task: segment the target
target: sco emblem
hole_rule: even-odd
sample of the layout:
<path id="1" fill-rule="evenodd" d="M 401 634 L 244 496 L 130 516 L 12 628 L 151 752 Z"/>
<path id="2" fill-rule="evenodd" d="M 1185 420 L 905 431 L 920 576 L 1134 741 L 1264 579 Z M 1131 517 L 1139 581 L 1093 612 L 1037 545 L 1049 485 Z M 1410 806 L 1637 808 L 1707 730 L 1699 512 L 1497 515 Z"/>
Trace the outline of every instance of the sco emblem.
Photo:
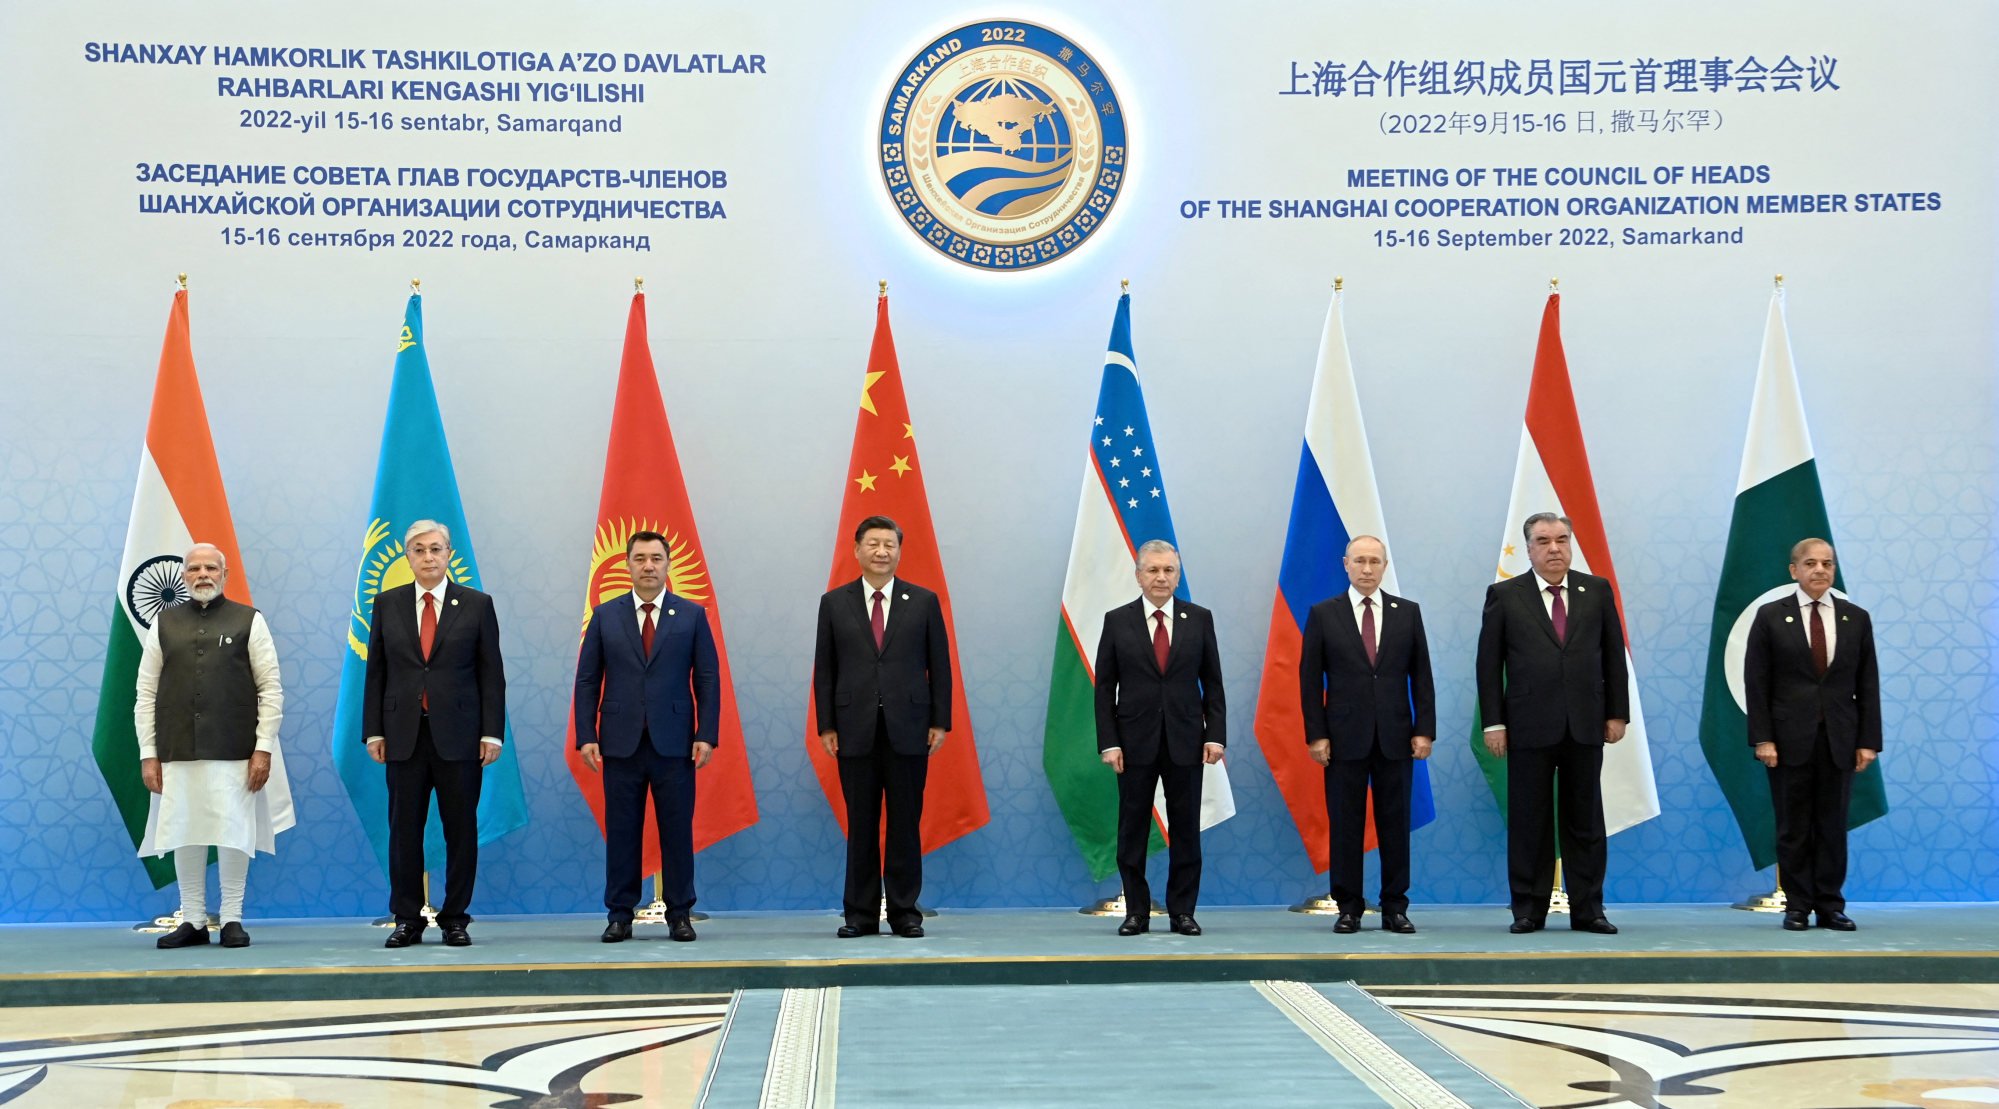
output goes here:
<path id="1" fill-rule="evenodd" d="M 904 222 L 936 250 L 961 263 L 988 270 L 1018 270 L 1042 265 L 1069 254 L 1101 227 L 1122 188 L 1128 160 L 1123 109 L 1109 80 L 1092 57 L 1055 31 L 1021 21 L 999 20 L 969 24 L 941 35 L 904 66 L 884 105 L 879 133 L 879 160 L 884 183 Z"/>

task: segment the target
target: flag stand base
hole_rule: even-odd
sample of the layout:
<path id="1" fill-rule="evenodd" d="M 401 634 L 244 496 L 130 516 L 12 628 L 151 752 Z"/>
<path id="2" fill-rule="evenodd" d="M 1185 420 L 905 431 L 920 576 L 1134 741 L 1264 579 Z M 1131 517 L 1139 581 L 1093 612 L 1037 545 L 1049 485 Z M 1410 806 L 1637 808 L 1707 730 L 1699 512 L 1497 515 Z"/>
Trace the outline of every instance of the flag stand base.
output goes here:
<path id="1" fill-rule="evenodd" d="M 655 898 L 651 903 L 640 908 L 635 912 L 632 923 L 636 925 L 657 925 L 666 923 L 667 907 L 663 900 Z M 695 922 L 709 920 L 708 914 L 697 911 L 689 911 L 688 919 Z"/>
<path id="2" fill-rule="evenodd" d="M 131 930 L 136 933 L 149 934 L 161 934 L 173 931 L 184 921 L 180 910 L 176 909 L 172 914 L 160 916 L 133 925 Z M 211 928 L 219 928 L 221 924 L 220 917 L 212 913 L 207 916 L 207 926 Z"/>
<path id="3" fill-rule="evenodd" d="M 632 923 L 636 925 L 664 925 L 667 920 L 667 906 L 663 898 L 663 873 L 655 873 L 654 878 L 654 897 L 652 901 L 635 912 Z M 705 921 L 709 919 L 708 914 L 690 910 L 687 918 L 692 922 Z"/>
<path id="4" fill-rule="evenodd" d="M 1749 896 L 1733 904 L 1734 909 L 1765 913 L 1777 913 L 1785 911 L 1786 902 L 1782 889 L 1778 888 L 1766 894 Z"/>
<path id="5" fill-rule="evenodd" d="M 933 918 L 937 916 L 937 912 L 918 903 L 915 907 L 922 918 Z M 887 903 L 885 897 L 882 899 L 879 919 L 885 922 L 889 919 Z"/>
<path id="6" fill-rule="evenodd" d="M 1124 917 L 1128 915 L 1124 895 L 1121 893 L 1113 897 L 1102 899 L 1082 907 L 1078 910 L 1079 914 L 1102 917 Z M 1150 907 L 1149 916 L 1158 917 L 1166 915 L 1163 908 L 1155 901 Z"/>
<path id="7" fill-rule="evenodd" d="M 1289 911 L 1309 915 L 1338 915 L 1340 911 L 1337 902 L 1329 895 L 1321 895 L 1316 897 L 1309 898 L 1289 907 Z M 1363 902 L 1363 915 L 1378 915 L 1379 910 L 1375 906 Z"/>
<path id="8" fill-rule="evenodd" d="M 437 922 L 437 910 L 427 902 L 422 907 L 420 911 L 427 927 L 436 926 Z M 372 923 L 372 927 L 387 928 L 394 928 L 397 924 L 397 919 L 392 915 L 375 919 Z"/>

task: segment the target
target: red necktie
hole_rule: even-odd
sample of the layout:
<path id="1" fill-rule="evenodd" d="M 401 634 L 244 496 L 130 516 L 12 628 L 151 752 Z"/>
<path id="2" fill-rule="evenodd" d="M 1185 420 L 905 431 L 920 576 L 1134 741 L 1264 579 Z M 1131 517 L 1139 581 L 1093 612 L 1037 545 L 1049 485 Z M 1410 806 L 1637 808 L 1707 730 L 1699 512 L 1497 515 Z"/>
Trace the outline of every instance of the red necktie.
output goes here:
<path id="1" fill-rule="evenodd" d="M 1170 648 L 1170 642 L 1166 626 L 1166 617 L 1163 610 L 1154 610 L 1155 627 L 1152 639 L 1156 662 L 1162 674 L 1166 671 Z"/>
<path id="2" fill-rule="evenodd" d="M 1376 627 L 1371 596 L 1362 599 L 1363 612 L 1361 624 L 1361 633 L 1370 668 L 1377 664 L 1377 646 Z"/>
<path id="3" fill-rule="evenodd" d="M 1548 586 L 1547 590 L 1553 598 L 1551 612 L 1551 616 L 1554 632 L 1558 642 L 1565 642 L 1567 616 L 1561 586 Z"/>
<path id="4" fill-rule="evenodd" d="M 1810 627 L 1811 651 L 1816 674 L 1822 676 L 1826 673 L 1829 663 L 1829 656 L 1825 639 L 1825 630 L 1820 613 L 1821 601 L 1811 601 Z"/>
<path id="5" fill-rule="evenodd" d="M 425 662 L 429 661 L 435 640 L 437 621 L 434 596 L 426 591 L 422 596 L 423 606 L 420 619 L 420 648 Z M 421 707 L 427 713 L 427 689 L 421 693 L 420 701 Z"/>
<path id="6" fill-rule="evenodd" d="M 878 653 L 883 649 L 885 636 L 884 593 L 880 590 L 874 590 L 871 620 L 871 626 L 874 642 Z"/>
<path id="7" fill-rule="evenodd" d="M 646 602 L 641 605 L 643 616 L 641 633 L 642 637 L 642 645 L 645 656 L 649 658 L 652 652 L 655 633 L 655 625 L 652 613 L 657 605 L 651 602 Z"/>

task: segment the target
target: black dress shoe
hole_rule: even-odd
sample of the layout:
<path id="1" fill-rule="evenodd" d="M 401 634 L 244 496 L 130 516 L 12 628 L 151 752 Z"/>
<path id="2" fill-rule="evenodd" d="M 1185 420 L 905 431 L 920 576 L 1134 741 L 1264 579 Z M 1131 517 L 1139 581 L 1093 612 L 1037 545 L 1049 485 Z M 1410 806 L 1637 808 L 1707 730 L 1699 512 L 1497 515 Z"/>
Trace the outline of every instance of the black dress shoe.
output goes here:
<path id="1" fill-rule="evenodd" d="M 1782 928 L 1788 931 L 1806 931 L 1809 927 L 1809 912 L 1802 910 L 1787 910 L 1783 913 Z"/>
<path id="2" fill-rule="evenodd" d="M 1333 926 L 1333 932 L 1337 934 L 1352 934 L 1360 931 L 1361 917 L 1357 914 L 1341 912 L 1338 916 Z"/>
<path id="3" fill-rule="evenodd" d="M 848 924 L 842 924 L 835 933 L 838 938 L 848 939 L 878 934 L 878 927 L 865 927 Z"/>
<path id="4" fill-rule="evenodd" d="M 1854 931 L 1858 929 L 1854 921 L 1843 912 L 1836 910 L 1826 910 L 1820 909 L 1817 914 L 1818 927 L 1841 931 Z"/>
<path id="5" fill-rule="evenodd" d="M 678 942 L 691 942 L 696 940 L 697 936 L 690 920 L 683 918 L 669 921 L 669 935 L 672 940 Z"/>
<path id="6" fill-rule="evenodd" d="M 457 926 L 443 926 L 442 930 L 444 945 L 456 947 L 470 946 L 472 942 L 466 926 L 459 925 Z"/>
<path id="7" fill-rule="evenodd" d="M 210 941 L 210 932 L 206 926 L 197 928 L 184 920 L 175 930 L 159 937 L 156 942 L 156 949 L 175 949 L 184 947 L 208 945 Z"/>
<path id="8" fill-rule="evenodd" d="M 1541 929 L 1541 924 L 1526 918 L 1516 918 L 1509 927 L 1509 932 L 1516 935 L 1532 933 Z"/>
<path id="9" fill-rule="evenodd" d="M 242 948 L 250 945 L 250 938 L 241 923 L 236 921 L 231 921 L 224 924 L 221 930 L 220 945 L 226 948 Z"/>
<path id="10" fill-rule="evenodd" d="M 1171 928 L 1174 933 L 1185 936 L 1202 936 L 1202 929 L 1191 914 L 1174 914 L 1170 916 Z"/>
<path id="11" fill-rule="evenodd" d="M 632 924 L 628 921 L 613 920 L 609 922 L 600 937 L 602 943 L 616 943 L 630 939 L 632 935 Z"/>
<path id="12" fill-rule="evenodd" d="M 1417 930 L 1406 914 L 1402 913 L 1383 913 L 1382 929 L 1399 934 L 1414 934 Z"/>
<path id="13" fill-rule="evenodd" d="M 1618 928 L 1604 917 L 1597 917 L 1587 921 L 1571 920 L 1571 929 L 1578 931 L 1587 931 L 1595 934 L 1610 935 L 1618 934 Z"/>
<path id="14" fill-rule="evenodd" d="M 425 928 L 421 925 L 399 923 L 385 941 L 384 947 L 393 949 L 402 948 L 421 943 Z"/>
<path id="15" fill-rule="evenodd" d="M 901 938 L 923 938 L 926 934 L 923 926 L 918 920 L 892 926 L 894 935 Z"/>
<path id="16" fill-rule="evenodd" d="M 1122 937 L 1134 936 L 1149 932 L 1149 919 L 1144 916 L 1126 916 L 1118 927 L 1117 934 Z"/>

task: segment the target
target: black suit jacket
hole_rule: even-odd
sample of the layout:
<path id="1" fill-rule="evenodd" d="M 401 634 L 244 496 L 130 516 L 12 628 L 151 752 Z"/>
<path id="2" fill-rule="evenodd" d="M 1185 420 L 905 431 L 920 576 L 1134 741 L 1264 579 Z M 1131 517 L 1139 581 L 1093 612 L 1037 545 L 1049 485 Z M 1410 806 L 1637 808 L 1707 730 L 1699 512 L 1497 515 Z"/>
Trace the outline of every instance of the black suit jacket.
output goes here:
<path id="1" fill-rule="evenodd" d="M 1167 666 L 1163 674 L 1157 664 L 1144 598 L 1107 612 L 1095 659 L 1094 694 L 1097 737 L 1100 750 L 1122 747 L 1128 764 L 1148 764 L 1158 759 L 1162 741 L 1172 762 L 1182 765 L 1200 763 L 1204 743 L 1226 744 L 1225 700 L 1221 664 L 1211 612 L 1205 608 L 1176 599 Z"/>
<path id="2" fill-rule="evenodd" d="M 1878 670 L 1871 618 L 1864 609 L 1827 594 L 1834 604 L 1830 619 L 1837 621 L 1833 652 L 1824 676 L 1817 675 L 1809 646 L 1807 619 L 1792 593 L 1761 606 L 1751 622 L 1744 661 L 1744 685 L 1750 745 L 1771 741 L 1777 745 L 1780 763 L 1799 763 L 1809 758 L 1822 720 L 1835 761 L 1850 768 L 1856 748 L 1882 749 Z"/>
<path id="3" fill-rule="evenodd" d="M 1377 658 L 1370 667 L 1348 591 L 1312 606 L 1303 635 L 1300 674 L 1305 741 L 1331 739 L 1334 759 L 1365 759 L 1378 741 L 1385 756 L 1397 759 L 1412 758 L 1412 736 L 1436 736 L 1433 681 L 1427 641 L 1418 604 L 1380 591 L 1375 593 Z"/>
<path id="4" fill-rule="evenodd" d="M 604 756 L 622 758 L 634 756 L 644 735 L 661 756 L 689 758 L 695 741 L 719 745 L 719 658 L 705 608 L 697 603 L 663 590 L 656 601 L 653 654 L 646 655 L 634 597 L 627 592 L 599 605 L 594 611 L 579 652 L 573 701 L 576 747 L 597 743 Z"/>
<path id="5" fill-rule="evenodd" d="M 928 753 L 927 732 L 932 727 L 948 731 L 952 724 L 952 679 L 948 640 L 937 594 L 899 578 L 894 579 L 881 651 L 875 650 L 870 613 L 870 591 L 860 578 L 823 594 L 819 607 L 813 681 L 819 731 L 838 731 L 840 757 L 872 754 L 878 709 L 886 724 L 888 745 L 899 755 L 922 755 Z"/>
<path id="6" fill-rule="evenodd" d="M 1629 719 L 1629 692 L 1623 633 L 1609 580 L 1571 570 L 1565 580 L 1566 638 L 1558 642 L 1541 594 L 1546 583 L 1533 571 L 1488 586 L 1475 666 L 1483 727 L 1506 725 L 1510 746 L 1529 748 L 1555 746 L 1568 734 L 1580 743 L 1601 745 L 1607 719 Z"/>
<path id="7" fill-rule="evenodd" d="M 407 760 L 414 751 L 426 692 L 432 741 L 441 758 L 454 761 L 480 758 L 481 737 L 503 738 L 505 725 L 505 678 L 494 606 L 490 595 L 447 581 L 430 660 L 421 655 L 414 583 L 402 585 L 377 594 L 370 629 L 364 686 L 363 737 L 384 737 L 388 760 Z"/>

